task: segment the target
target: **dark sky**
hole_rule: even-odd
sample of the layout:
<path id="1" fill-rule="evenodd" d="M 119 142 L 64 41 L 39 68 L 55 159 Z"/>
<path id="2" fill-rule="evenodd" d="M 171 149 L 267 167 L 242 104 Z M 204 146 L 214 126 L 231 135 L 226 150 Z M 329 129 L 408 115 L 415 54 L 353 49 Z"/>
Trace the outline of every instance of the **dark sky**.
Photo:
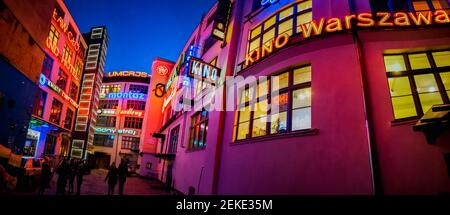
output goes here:
<path id="1" fill-rule="evenodd" d="M 181 50 L 200 21 L 202 14 L 206 13 L 214 4 L 216 0 L 64 0 L 78 26 L 83 33 L 88 32 L 92 26 L 106 25 L 110 37 L 105 71 L 128 70 L 143 71 L 150 72 L 152 60 L 156 57 L 161 57 L 175 61 L 179 55 Z"/>

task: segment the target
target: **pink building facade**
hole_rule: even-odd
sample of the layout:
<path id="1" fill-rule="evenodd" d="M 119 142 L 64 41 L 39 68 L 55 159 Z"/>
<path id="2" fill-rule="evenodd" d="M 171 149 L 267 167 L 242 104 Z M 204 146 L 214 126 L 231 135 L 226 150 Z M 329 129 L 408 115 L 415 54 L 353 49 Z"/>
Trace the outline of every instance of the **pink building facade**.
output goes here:
<path id="1" fill-rule="evenodd" d="M 199 111 L 174 112 L 163 108 L 162 113 L 170 115 L 163 122 L 155 155 L 159 158 L 158 173 L 159 179 L 170 184 L 175 189 L 186 194 L 354 194 L 363 195 L 384 194 L 437 194 L 450 192 L 449 162 L 450 134 L 447 121 L 434 116 L 432 126 L 421 119 L 440 112 L 431 107 L 449 103 L 450 79 L 450 33 L 448 13 L 449 1 L 402 1 L 395 4 L 390 1 L 309 0 L 297 1 L 281 0 L 274 3 L 267 1 L 238 1 L 231 1 L 231 12 L 225 43 L 217 42 L 211 49 L 196 57 L 208 63 L 218 56 L 215 66 L 221 69 L 221 76 L 241 76 L 246 84 L 252 77 L 269 77 L 268 81 L 260 79 L 255 87 L 237 87 L 235 111 L 208 111 L 206 117 L 195 118 Z M 207 127 L 202 148 L 193 151 L 197 122 Z M 201 25 L 193 33 L 183 52 L 187 51 L 196 37 L 201 38 L 193 45 L 204 46 Z M 178 80 L 175 91 L 194 86 Z M 167 87 L 166 100 L 186 103 L 185 99 L 170 100 L 171 88 Z M 279 109 L 253 109 L 275 105 Z M 205 18 L 216 11 L 220 1 Z M 224 79 L 215 86 L 220 86 Z"/>

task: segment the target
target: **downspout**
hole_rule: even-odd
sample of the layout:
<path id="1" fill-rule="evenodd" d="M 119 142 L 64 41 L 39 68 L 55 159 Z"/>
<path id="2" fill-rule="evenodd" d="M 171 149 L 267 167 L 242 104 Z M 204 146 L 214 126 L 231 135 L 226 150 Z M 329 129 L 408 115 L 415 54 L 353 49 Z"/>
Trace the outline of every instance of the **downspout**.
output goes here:
<path id="1" fill-rule="evenodd" d="M 231 37 L 229 45 L 230 45 L 229 50 L 227 54 L 227 60 L 225 78 L 228 76 L 233 76 L 236 58 L 238 47 L 238 42 L 239 40 L 242 16 L 242 10 L 243 0 L 236 0 L 231 3 L 232 11 L 232 15 L 230 19 L 230 23 L 233 23 L 233 27 L 231 31 Z M 213 195 L 218 195 L 218 187 L 220 170 L 222 150 L 224 135 L 225 120 L 226 110 L 222 110 L 219 117 L 218 130 L 219 132 L 217 136 L 215 154 L 214 158 L 212 190 Z M 227 98 L 226 94 L 227 90 L 226 80 L 223 85 L 222 100 L 222 105 L 226 104 Z"/>
<path id="2" fill-rule="evenodd" d="M 373 130 L 373 121 L 371 120 L 373 117 L 369 109 L 371 107 L 369 99 L 370 96 L 368 88 L 366 86 L 368 85 L 367 68 L 364 59 L 365 59 L 364 52 L 364 47 L 359 36 L 358 30 L 352 29 L 352 35 L 355 46 L 355 51 L 356 51 L 359 64 L 360 68 L 361 82 L 361 86 L 363 93 L 364 108 L 366 128 L 368 142 L 369 154 L 369 158 L 371 170 L 372 178 L 372 188 L 375 195 L 383 195 L 384 193 L 380 169 L 379 168 L 378 155 L 377 150 L 375 144 L 375 136 Z M 349 5 L 351 14 L 355 14 L 356 10 L 354 0 L 349 0 Z"/>

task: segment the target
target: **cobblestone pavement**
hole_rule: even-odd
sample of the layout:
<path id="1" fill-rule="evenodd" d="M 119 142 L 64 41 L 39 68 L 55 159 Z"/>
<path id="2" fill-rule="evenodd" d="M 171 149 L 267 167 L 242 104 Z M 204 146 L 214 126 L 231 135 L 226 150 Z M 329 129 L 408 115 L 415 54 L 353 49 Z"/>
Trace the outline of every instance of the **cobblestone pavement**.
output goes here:
<path id="1" fill-rule="evenodd" d="M 81 195 L 107 195 L 107 184 L 105 181 L 105 179 L 107 172 L 106 170 L 92 170 L 90 174 L 85 176 L 84 177 L 81 191 Z M 153 189 L 150 187 L 151 183 L 149 180 L 143 179 L 139 177 L 128 177 L 124 187 L 124 195 L 167 195 L 169 194 L 161 190 Z M 56 195 L 56 187 L 57 175 L 55 174 L 50 185 L 50 188 L 46 189 L 45 195 Z M 115 195 L 118 195 L 118 184 L 115 189 Z M 75 193 L 76 191 L 76 179 L 74 185 Z M 68 185 L 65 189 L 68 190 Z"/>

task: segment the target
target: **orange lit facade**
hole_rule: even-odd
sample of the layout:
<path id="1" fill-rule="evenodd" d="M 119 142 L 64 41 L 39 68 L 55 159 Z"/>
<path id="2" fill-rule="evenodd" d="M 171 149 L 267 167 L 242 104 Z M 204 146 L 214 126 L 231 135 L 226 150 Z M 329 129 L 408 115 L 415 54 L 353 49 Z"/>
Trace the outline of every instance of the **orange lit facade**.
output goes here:
<path id="1" fill-rule="evenodd" d="M 75 119 L 79 105 L 79 97 L 82 75 L 85 62 L 85 54 L 87 45 L 82 35 L 70 13 L 62 0 L 58 0 L 53 11 L 52 17 L 50 21 L 50 27 L 45 45 L 46 56 L 43 63 L 39 80 L 39 89 L 33 109 L 33 117 L 29 127 L 29 137 L 26 141 L 36 149 L 30 156 L 35 157 L 40 157 L 45 155 L 66 157 L 70 155 L 70 149 L 73 136 L 74 124 Z"/>

